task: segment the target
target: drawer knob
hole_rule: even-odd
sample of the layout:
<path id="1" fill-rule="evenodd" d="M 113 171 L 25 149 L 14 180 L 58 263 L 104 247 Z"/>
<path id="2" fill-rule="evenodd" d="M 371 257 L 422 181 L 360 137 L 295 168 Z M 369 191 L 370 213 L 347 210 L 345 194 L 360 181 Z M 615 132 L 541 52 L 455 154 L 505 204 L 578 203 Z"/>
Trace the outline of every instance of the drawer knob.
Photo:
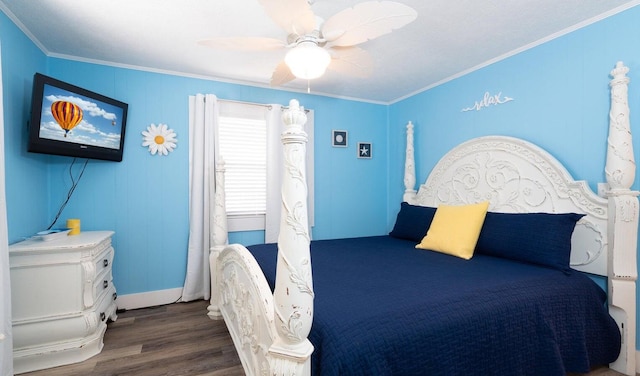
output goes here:
<path id="1" fill-rule="evenodd" d="M 104 267 L 108 267 L 109 263 L 109 260 L 108 259 L 104 259 L 103 261 L 103 265 Z"/>
<path id="2" fill-rule="evenodd" d="M 106 317 L 106 314 L 103 312 L 101 312 L 100 315 L 100 319 L 101 321 L 105 321 Z"/>
<path id="3" fill-rule="evenodd" d="M 105 288 L 107 288 L 109 284 L 108 280 L 104 280 L 103 283 L 103 288 L 107 289 Z"/>

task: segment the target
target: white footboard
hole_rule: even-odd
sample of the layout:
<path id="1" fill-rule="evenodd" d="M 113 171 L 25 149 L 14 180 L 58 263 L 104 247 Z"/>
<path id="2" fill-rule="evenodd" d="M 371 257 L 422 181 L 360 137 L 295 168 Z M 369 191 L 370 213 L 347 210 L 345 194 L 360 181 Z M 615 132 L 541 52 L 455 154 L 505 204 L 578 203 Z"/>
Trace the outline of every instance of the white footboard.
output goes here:
<path id="1" fill-rule="evenodd" d="M 310 358 L 313 348 L 307 338 L 313 318 L 313 290 L 311 273 L 308 225 L 306 202 L 307 193 L 305 159 L 307 136 L 303 129 L 306 119 L 304 109 L 293 99 L 289 107 L 283 114 L 283 121 L 287 127 L 282 136 L 284 155 L 284 166 L 282 188 L 282 203 L 280 232 L 278 240 L 278 257 L 275 290 L 273 294 L 260 267 L 251 253 L 240 244 L 224 246 L 227 240 L 226 212 L 224 205 L 224 167 L 222 163 L 216 167 L 216 194 L 212 228 L 214 243 L 210 251 L 211 289 L 211 302 L 208 315 L 213 319 L 224 318 L 245 371 L 247 375 L 300 376 L 310 375 Z"/>
<path id="2" fill-rule="evenodd" d="M 219 279 L 219 299 L 218 308 L 228 328 L 242 363 L 244 369 L 247 375 L 266 375 L 270 373 L 269 349 L 272 345 L 275 332 L 273 298 L 271 291 L 261 269 L 249 251 L 241 245 L 235 244 L 225 248 L 218 256 L 216 273 Z"/>

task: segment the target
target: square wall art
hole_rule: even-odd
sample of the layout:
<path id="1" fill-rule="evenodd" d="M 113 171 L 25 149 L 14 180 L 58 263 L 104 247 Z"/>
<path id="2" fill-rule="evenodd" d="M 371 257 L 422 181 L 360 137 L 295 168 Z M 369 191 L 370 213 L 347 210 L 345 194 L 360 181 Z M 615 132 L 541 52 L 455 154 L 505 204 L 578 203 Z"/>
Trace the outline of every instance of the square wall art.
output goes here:
<path id="1" fill-rule="evenodd" d="M 357 154 L 358 152 L 358 158 L 364 158 L 368 159 L 372 158 L 372 144 L 368 142 L 359 142 L 358 145 L 357 143 L 358 147 Z"/>
<path id="2" fill-rule="evenodd" d="M 348 146 L 347 141 L 347 131 L 343 130 L 333 130 L 332 133 L 332 146 L 335 147 L 346 147 Z"/>

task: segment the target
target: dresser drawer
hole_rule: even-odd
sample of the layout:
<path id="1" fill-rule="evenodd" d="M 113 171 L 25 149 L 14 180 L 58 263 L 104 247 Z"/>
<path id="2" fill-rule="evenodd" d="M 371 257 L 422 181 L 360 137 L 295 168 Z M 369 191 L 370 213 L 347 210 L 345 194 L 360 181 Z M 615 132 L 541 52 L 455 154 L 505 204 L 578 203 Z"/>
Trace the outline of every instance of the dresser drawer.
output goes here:
<path id="1" fill-rule="evenodd" d="M 105 252 L 97 256 L 95 260 L 95 265 L 96 275 L 100 275 L 105 269 L 110 268 L 114 258 L 114 251 L 113 247 L 109 247 Z"/>
<path id="2" fill-rule="evenodd" d="M 115 288 L 112 284 L 107 288 L 105 289 L 99 297 L 96 305 L 95 312 L 97 319 L 102 322 L 105 322 L 109 319 L 115 321 L 117 317 L 116 312 L 117 307 L 116 304 L 117 294 Z"/>
<path id="3" fill-rule="evenodd" d="M 111 272 L 112 268 L 111 264 L 114 256 L 114 251 L 112 247 L 109 247 L 98 255 L 89 263 L 84 264 L 83 302 L 84 308 L 87 309 L 92 307 L 95 305 L 99 295 L 112 284 L 112 276 Z"/>
<path id="4" fill-rule="evenodd" d="M 113 287 L 112 274 L 111 268 L 103 271 L 103 273 L 98 276 L 94 284 L 94 296 L 97 301 L 101 295 L 107 290 Z"/>
<path id="5" fill-rule="evenodd" d="M 85 283 L 85 288 L 83 296 L 85 310 L 91 308 L 96 304 L 100 297 L 103 292 L 113 286 L 112 277 L 112 272 L 110 268 L 104 270 L 92 280 Z"/>

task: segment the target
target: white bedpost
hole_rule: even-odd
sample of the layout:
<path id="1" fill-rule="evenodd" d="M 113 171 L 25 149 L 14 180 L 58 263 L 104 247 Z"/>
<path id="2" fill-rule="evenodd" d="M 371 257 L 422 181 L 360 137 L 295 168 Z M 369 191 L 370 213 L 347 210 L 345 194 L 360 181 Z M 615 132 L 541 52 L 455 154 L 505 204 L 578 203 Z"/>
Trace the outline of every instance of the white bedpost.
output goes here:
<path id="1" fill-rule="evenodd" d="M 410 120 L 406 126 L 406 140 L 405 163 L 404 178 L 405 192 L 403 196 L 403 201 L 410 203 L 413 203 L 416 195 L 415 184 L 416 186 L 415 160 L 414 153 L 414 126 Z"/>
<path id="2" fill-rule="evenodd" d="M 282 191 L 282 204 L 280 230 L 278 241 L 278 254 L 274 295 L 274 301 L 276 336 L 269 352 L 271 359 L 271 376 L 295 375 L 310 375 L 310 356 L 313 351 L 313 346 L 307 338 L 310 331 L 313 318 L 313 292 L 310 253 L 310 237 L 308 232 L 307 193 L 305 160 L 307 136 L 303 128 L 307 119 L 304 111 L 296 100 L 291 100 L 288 108 L 282 115 L 286 128 L 282 135 L 282 142 L 284 146 L 284 165 Z"/>
<path id="3" fill-rule="evenodd" d="M 216 163 L 215 170 L 215 190 L 213 200 L 213 223 L 210 230 L 211 241 L 212 239 L 209 255 L 209 259 L 211 282 L 211 293 L 210 304 L 208 307 L 208 316 L 212 319 L 222 319 L 219 305 L 220 301 L 220 287 L 217 278 L 218 278 L 217 259 L 218 255 L 224 248 L 228 241 L 228 235 L 226 209 L 225 201 L 224 180 L 225 169 L 223 160 L 222 159 Z"/>
<path id="4" fill-rule="evenodd" d="M 619 358 L 615 362 L 610 364 L 610 368 L 627 375 L 636 375 L 636 314 L 637 244 L 639 209 L 637 196 L 639 192 L 630 190 L 635 178 L 635 165 L 630 127 L 627 86 L 629 79 L 626 75 L 629 69 L 619 62 L 611 72 L 611 104 L 607 154 L 605 171 L 610 190 L 608 192 L 609 230 L 608 239 L 609 254 L 608 269 L 609 311 L 618 324 L 622 335 L 622 346 Z"/>

